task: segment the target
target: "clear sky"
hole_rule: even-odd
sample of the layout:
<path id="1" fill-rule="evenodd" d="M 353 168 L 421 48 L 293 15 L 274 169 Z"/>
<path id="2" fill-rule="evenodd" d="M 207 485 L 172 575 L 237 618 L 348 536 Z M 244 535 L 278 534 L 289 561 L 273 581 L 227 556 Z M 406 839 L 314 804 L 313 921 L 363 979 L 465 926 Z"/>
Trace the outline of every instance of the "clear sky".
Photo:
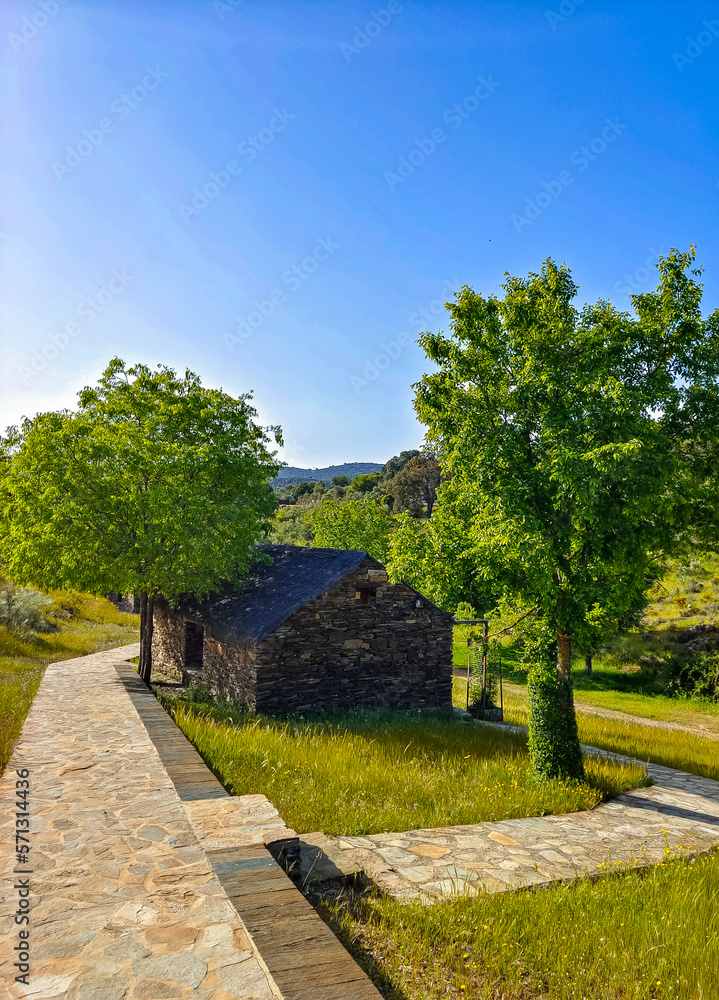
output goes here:
<path id="1" fill-rule="evenodd" d="M 446 328 L 442 303 L 463 283 L 485 293 L 499 290 L 505 271 L 524 275 L 550 257 L 568 262 L 580 287 L 579 302 L 605 297 L 628 308 L 628 291 L 652 287 L 656 254 L 694 243 L 705 270 L 705 311 L 717 307 L 719 4 L 681 0 L 515 0 L 507 2 L 236 0 L 5 0 L 0 13 L 3 160 L 0 193 L 1 428 L 42 410 L 74 405 L 78 389 L 96 379 L 111 356 L 197 371 L 207 383 L 237 394 L 253 390 L 260 420 L 284 427 L 286 461 L 307 467 L 346 461 L 382 461 L 423 438 L 412 408 L 412 387 L 428 364 L 415 340 L 421 330 Z"/>

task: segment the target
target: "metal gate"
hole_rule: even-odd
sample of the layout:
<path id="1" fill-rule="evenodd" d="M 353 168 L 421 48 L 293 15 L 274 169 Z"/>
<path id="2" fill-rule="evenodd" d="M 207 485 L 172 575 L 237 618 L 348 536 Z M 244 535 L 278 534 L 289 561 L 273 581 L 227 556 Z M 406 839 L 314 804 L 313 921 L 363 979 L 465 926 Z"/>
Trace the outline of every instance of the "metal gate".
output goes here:
<path id="1" fill-rule="evenodd" d="M 485 618 L 478 620 L 456 620 L 454 624 L 465 625 L 481 624 L 483 628 L 483 636 L 481 640 L 469 637 L 467 643 L 466 704 L 466 709 L 476 718 L 489 721 L 503 721 L 503 695 L 501 645 L 496 641 L 490 643 L 488 635 L 488 622 Z"/>

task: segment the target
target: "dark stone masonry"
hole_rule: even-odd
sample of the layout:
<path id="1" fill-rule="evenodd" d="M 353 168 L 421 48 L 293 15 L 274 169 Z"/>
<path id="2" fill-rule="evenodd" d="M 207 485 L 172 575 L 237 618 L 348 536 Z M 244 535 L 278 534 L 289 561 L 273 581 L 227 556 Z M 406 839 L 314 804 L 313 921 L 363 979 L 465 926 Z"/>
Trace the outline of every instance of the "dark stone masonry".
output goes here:
<path id="1" fill-rule="evenodd" d="M 347 709 L 451 707 L 452 618 L 404 583 L 391 584 L 383 566 L 362 552 L 269 545 L 261 548 L 273 563 L 256 565 L 246 586 L 236 590 L 230 588 L 204 602 L 184 601 L 176 608 L 160 603 L 155 607 L 154 666 L 177 679 L 199 678 L 215 695 L 243 703 L 261 713 L 276 714 Z"/>

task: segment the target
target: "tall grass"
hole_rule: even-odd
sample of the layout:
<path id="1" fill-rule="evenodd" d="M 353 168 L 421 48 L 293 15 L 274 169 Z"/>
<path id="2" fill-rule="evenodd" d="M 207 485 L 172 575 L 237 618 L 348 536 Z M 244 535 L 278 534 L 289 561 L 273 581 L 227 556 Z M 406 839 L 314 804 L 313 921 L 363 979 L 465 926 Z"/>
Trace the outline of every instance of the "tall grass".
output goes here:
<path id="1" fill-rule="evenodd" d="M 51 601 L 44 610 L 47 621 L 56 631 L 20 635 L 0 625 L 0 773 L 6 765 L 48 663 L 71 658 L 137 641 L 138 635 L 138 616 L 120 612 L 106 599 L 54 590 L 49 595 Z"/>
<path id="2" fill-rule="evenodd" d="M 526 1000 L 537 997 L 566 1000 L 709 1000 L 719 997 L 719 927 L 716 917 L 719 900 L 719 858 L 716 854 L 696 861 L 669 861 L 643 873 L 636 872 L 532 892 L 519 891 L 450 900 L 429 905 L 400 903 L 388 897 L 348 894 L 320 902 L 320 910 L 381 987 L 386 1000 L 434 1000 L 463 997 L 469 1000 Z"/>
<path id="3" fill-rule="evenodd" d="M 179 703 L 170 708 L 177 723 L 226 786 L 234 794 L 266 793 L 290 827 L 300 832 L 320 830 L 337 836 L 471 823 L 592 808 L 602 797 L 642 783 L 644 774 L 639 767 L 624 768 L 607 761 L 589 761 L 589 784 L 537 783 L 530 772 L 525 739 L 505 732 L 462 725 L 452 720 L 395 712 L 351 713 L 335 719 L 279 721 L 261 717 L 246 717 L 228 707 L 220 708 Z"/>
<path id="4" fill-rule="evenodd" d="M 583 743 L 626 755 L 642 762 L 651 762 L 719 780 L 719 744 L 717 740 L 688 733 L 599 717 L 577 712 L 577 719 L 580 738 Z M 515 724 L 528 725 L 527 690 L 514 684 L 505 687 L 505 720 Z"/>

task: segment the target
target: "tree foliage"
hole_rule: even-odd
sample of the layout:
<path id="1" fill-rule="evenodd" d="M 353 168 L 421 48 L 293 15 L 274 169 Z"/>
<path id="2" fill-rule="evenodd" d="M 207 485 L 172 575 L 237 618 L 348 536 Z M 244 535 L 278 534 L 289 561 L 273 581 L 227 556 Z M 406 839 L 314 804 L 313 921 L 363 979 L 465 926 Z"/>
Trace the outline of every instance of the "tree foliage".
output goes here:
<path id="1" fill-rule="evenodd" d="M 386 481 L 390 480 L 400 473 L 410 460 L 420 455 L 419 449 L 409 449 L 403 451 L 398 455 L 394 456 L 388 460 L 382 468 L 381 473 L 382 478 Z"/>
<path id="2" fill-rule="evenodd" d="M 443 503 L 436 507 L 430 519 L 416 519 L 406 512 L 395 516 L 395 530 L 390 539 L 389 560 L 388 564 L 392 578 L 405 580 L 439 606 L 453 614 L 461 603 L 470 603 L 482 617 L 491 610 L 499 593 L 494 590 L 492 582 L 482 577 L 477 570 L 476 553 L 471 534 L 475 505 L 473 499 L 461 491 L 455 491 L 450 481 L 442 486 Z"/>
<path id="3" fill-rule="evenodd" d="M 436 500 L 441 477 L 441 467 L 433 455 L 419 455 L 413 456 L 387 484 L 385 488 L 392 499 L 394 512 L 408 511 L 413 517 L 431 517 Z"/>
<path id="4" fill-rule="evenodd" d="M 361 474 L 355 477 L 349 485 L 349 489 L 351 493 L 367 494 L 373 491 L 376 487 L 380 485 L 382 477 L 378 472 L 373 474 Z"/>
<path id="5" fill-rule="evenodd" d="M 333 497 L 328 497 L 307 515 L 314 532 L 314 546 L 321 547 L 361 550 L 383 563 L 387 563 L 389 539 L 394 526 L 392 518 L 384 507 L 373 499 L 361 498 L 342 501 Z"/>
<path id="6" fill-rule="evenodd" d="M 115 357 L 95 388 L 85 388 L 79 395 L 78 410 L 40 414 L 9 433 L 4 446 L 11 460 L 2 464 L 0 487 L 2 503 L 0 556 L 10 576 L 19 583 L 33 582 L 44 588 L 74 588 L 98 594 L 114 591 L 140 593 L 143 603 L 143 673 L 149 678 L 152 602 L 159 595 L 172 599 L 188 591 L 204 597 L 223 581 L 236 579 L 250 568 L 257 540 L 266 533 L 276 502 L 267 482 L 279 467 L 268 450 L 268 433 L 254 423 L 249 394 L 235 399 L 221 391 L 204 388 L 196 375 L 188 371 L 182 379 L 164 365 L 153 371 L 141 364 L 129 369 Z M 279 441 L 279 428 L 269 429 Z"/>
<path id="7" fill-rule="evenodd" d="M 539 274 L 507 278 L 503 298 L 479 295 L 465 285 L 450 305 L 451 335 L 425 333 L 420 341 L 437 370 L 417 384 L 416 408 L 450 481 L 439 489 L 438 504 L 470 510 L 467 539 L 477 574 L 501 592 L 534 605 L 537 635 L 530 730 L 535 767 L 540 774 L 581 775 L 569 673 L 572 642 L 591 649 L 636 602 L 656 555 L 676 548 L 689 531 L 698 485 L 678 444 L 698 429 L 711 436 L 706 416 L 715 407 L 719 391 L 719 311 L 702 320 L 700 290 L 692 252 L 673 251 L 658 264 L 660 281 L 657 290 L 632 297 L 633 313 L 621 312 L 604 300 L 577 310 L 571 303 L 578 290 L 567 267 L 547 261 Z"/>

